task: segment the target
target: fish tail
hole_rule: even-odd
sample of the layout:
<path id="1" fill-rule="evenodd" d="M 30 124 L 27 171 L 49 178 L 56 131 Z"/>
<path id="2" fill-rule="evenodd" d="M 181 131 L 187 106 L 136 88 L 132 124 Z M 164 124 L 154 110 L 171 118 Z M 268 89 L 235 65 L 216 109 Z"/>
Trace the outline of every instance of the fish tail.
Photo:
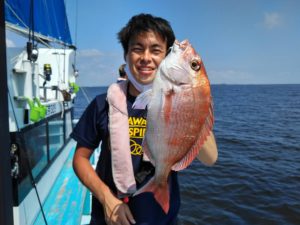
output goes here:
<path id="1" fill-rule="evenodd" d="M 170 195 L 168 185 L 168 183 L 165 183 L 167 184 L 159 188 L 158 187 L 154 193 L 154 197 L 156 200 L 160 205 L 165 213 L 167 214 L 169 210 L 169 205 Z"/>
<path id="2" fill-rule="evenodd" d="M 170 196 L 168 184 L 168 182 L 161 184 L 160 185 L 156 184 L 153 177 L 141 188 L 138 190 L 137 191 L 134 195 L 135 196 L 142 193 L 147 192 L 152 192 L 156 201 L 161 207 L 166 214 L 168 213 L 170 206 L 169 204 Z"/>

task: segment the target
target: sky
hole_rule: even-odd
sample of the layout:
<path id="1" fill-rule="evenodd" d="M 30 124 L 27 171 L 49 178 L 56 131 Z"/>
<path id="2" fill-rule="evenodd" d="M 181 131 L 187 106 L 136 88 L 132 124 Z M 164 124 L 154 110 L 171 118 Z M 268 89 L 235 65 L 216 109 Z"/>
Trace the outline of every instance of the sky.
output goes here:
<path id="1" fill-rule="evenodd" d="M 169 21 L 178 40 L 188 39 L 202 58 L 210 80 L 212 84 L 300 84 L 300 0 L 165 0 L 111 0 L 107 1 L 93 0 L 65 0 L 69 19 L 69 24 L 73 41 L 77 48 L 76 60 L 80 75 L 77 81 L 80 86 L 106 86 L 116 81 L 118 74 L 118 68 L 124 61 L 122 48 L 117 39 L 117 34 L 133 15 L 141 13 L 150 13 L 164 18 Z M 17 41 L 7 35 L 7 45 L 18 45 Z"/>

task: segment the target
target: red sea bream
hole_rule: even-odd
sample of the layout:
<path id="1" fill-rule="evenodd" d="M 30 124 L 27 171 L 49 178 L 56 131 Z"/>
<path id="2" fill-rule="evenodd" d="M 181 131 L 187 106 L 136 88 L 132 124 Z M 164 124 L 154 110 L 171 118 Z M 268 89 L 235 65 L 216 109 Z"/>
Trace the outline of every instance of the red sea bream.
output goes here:
<path id="1" fill-rule="evenodd" d="M 155 78 L 152 89 L 140 94 L 135 103 L 135 108 L 142 108 L 147 105 L 148 110 L 147 119 L 147 127 L 143 147 L 144 153 L 150 160 L 155 167 L 155 175 L 149 182 L 134 194 L 137 195 L 143 192 L 153 192 L 156 200 L 162 206 L 163 210 L 167 213 L 169 209 L 169 198 L 168 177 L 171 170 L 179 171 L 186 168 L 193 160 L 197 155 L 203 144 L 213 127 L 213 116 L 212 101 L 210 85 L 203 62 L 189 42 L 186 40 L 180 43 L 176 40 L 170 52 L 160 65 Z"/>

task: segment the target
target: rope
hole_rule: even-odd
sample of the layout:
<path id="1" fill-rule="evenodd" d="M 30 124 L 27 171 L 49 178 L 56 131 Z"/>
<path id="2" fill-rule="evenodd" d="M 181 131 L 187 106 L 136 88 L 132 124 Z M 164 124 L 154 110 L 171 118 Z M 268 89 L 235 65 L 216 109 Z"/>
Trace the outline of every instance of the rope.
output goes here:
<path id="1" fill-rule="evenodd" d="M 83 87 L 79 88 L 81 89 L 84 96 L 87 102 L 90 103 L 91 101 Z"/>

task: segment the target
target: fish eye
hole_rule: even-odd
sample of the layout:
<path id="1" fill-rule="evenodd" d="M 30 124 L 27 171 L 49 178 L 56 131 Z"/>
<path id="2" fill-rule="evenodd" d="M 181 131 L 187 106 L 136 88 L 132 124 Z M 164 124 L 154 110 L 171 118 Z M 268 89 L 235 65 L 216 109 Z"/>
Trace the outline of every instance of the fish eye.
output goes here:
<path id="1" fill-rule="evenodd" d="M 191 68 L 196 71 L 199 71 L 201 68 L 201 64 L 199 60 L 197 59 L 193 59 L 190 63 Z"/>

